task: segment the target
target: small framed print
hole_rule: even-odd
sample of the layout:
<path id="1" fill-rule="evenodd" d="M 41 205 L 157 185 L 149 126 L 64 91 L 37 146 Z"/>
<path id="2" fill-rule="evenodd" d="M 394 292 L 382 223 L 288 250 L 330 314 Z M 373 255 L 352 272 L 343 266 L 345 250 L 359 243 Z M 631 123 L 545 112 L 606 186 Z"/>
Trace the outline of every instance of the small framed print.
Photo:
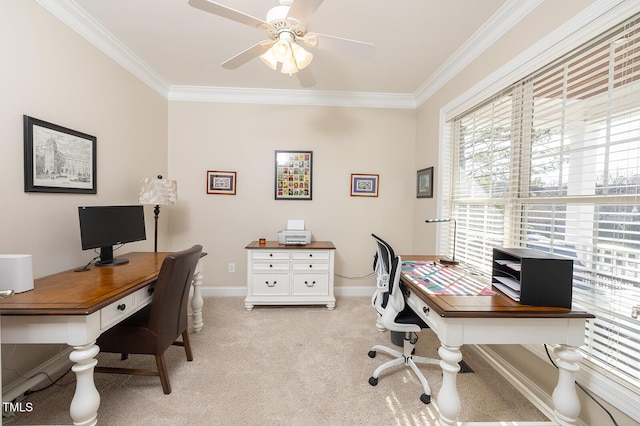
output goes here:
<path id="1" fill-rule="evenodd" d="M 312 200 L 312 151 L 285 151 L 275 150 L 275 200 Z"/>
<path id="2" fill-rule="evenodd" d="M 379 188 L 379 174 L 351 174 L 351 196 L 356 196 L 377 197 Z"/>
<path id="3" fill-rule="evenodd" d="M 35 192 L 97 194 L 96 176 L 96 137 L 28 116 L 23 115 L 24 135 L 24 192 Z"/>
<path id="4" fill-rule="evenodd" d="M 422 169 L 417 171 L 417 198 L 433 198 L 433 166 L 428 168 Z"/>
<path id="5" fill-rule="evenodd" d="M 211 194 L 236 195 L 236 172 L 220 171 L 207 171 L 207 194 Z"/>

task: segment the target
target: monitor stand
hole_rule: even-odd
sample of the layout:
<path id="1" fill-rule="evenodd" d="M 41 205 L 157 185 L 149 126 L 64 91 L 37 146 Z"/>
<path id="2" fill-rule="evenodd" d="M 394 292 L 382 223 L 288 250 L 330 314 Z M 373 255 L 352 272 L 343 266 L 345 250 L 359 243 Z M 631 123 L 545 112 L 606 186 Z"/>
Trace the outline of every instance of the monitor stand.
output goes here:
<path id="1" fill-rule="evenodd" d="M 95 263 L 96 266 L 113 266 L 127 263 L 130 261 L 127 259 L 114 259 L 113 254 L 113 246 L 106 247 L 100 247 L 100 260 Z"/>

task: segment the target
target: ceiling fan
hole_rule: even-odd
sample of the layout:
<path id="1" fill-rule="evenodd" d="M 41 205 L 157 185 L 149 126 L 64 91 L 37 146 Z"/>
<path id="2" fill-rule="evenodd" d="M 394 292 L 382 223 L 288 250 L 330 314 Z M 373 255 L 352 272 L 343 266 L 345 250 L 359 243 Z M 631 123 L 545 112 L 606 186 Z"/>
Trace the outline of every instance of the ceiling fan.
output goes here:
<path id="1" fill-rule="evenodd" d="M 265 31 L 270 39 L 259 42 L 222 63 L 222 67 L 228 69 L 234 69 L 259 56 L 265 64 L 274 70 L 280 69 L 282 73 L 291 75 L 295 73 L 303 87 L 312 87 L 315 83 L 315 79 L 308 67 L 314 56 L 303 47 L 332 50 L 356 56 L 372 56 L 375 52 L 375 46 L 369 43 L 316 33 L 307 32 L 306 26 L 318 7 L 322 4 L 323 0 L 279 0 L 279 4 L 268 11 L 265 20 L 260 19 L 209 0 L 188 0 L 189 6 Z"/>

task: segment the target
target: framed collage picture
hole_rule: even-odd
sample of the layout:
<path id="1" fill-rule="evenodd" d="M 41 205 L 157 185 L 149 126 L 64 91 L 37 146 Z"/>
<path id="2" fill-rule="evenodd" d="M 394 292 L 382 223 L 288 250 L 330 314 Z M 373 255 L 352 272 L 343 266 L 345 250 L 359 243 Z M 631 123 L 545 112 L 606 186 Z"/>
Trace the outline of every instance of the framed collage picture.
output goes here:
<path id="1" fill-rule="evenodd" d="M 289 151 L 275 150 L 275 200 L 312 200 L 312 151 Z"/>
<path id="2" fill-rule="evenodd" d="M 351 196 L 359 196 L 376 197 L 378 196 L 379 180 L 379 174 L 351 174 Z"/>
<path id="3" fill-rule="evenodd" d="M 236 172 L 220 171 L 207 171 L 207 194 L 217 194 L 236 195 Z"/>

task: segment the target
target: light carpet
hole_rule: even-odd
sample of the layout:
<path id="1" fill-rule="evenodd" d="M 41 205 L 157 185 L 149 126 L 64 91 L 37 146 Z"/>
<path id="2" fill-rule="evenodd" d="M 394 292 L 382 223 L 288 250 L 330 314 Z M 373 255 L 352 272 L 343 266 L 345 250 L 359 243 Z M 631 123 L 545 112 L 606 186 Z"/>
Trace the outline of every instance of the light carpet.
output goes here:
<path id="1" fill-rule="evenodd" d="M 376 426 L 439 425 L 437 396 L 443 379 L 439 366 L 420 366 L 432 389 L 432 402 L 426 406 L 420 401 L 421 385 L 408 367 L 401 366 L 380 375 L 378 386 L 369 385 L 368 380 L 377 366 L 390 358 L 383 353 L 372 359 L 366 355 L 374 344 L 391 345 L 389 332 L 379 333 L 375 327 L 376 315 L 368 298 L 352 297 L 338 299 L 335 310 L 330 311 L 323 307 L 256 307 L 251 313 L 244 309 L 242 297 L 206 298 L 203 311 L 204 327 L 199 333 L 190 334 L 195 361 L 186 363 L 183 347 L 172 347 L 165 353 L 173 393 L 164 396 L 158 377 L 95 374 L 95 384 L 101 396 L 98 425 L 113 425 L 361 425 Z M 458 375 L 457 384 L 462 404 L 459 421 L 542 421 L 548 419 L 497 373 L 470 347 L 462 347 L 463 359 L 475 372 Z M 72 424 L 69 408 L 75 387 L 75 376 L 70 372 L 56 384 L 27 398 L 33 405 L 33 411 L 2 420 L 5 425 L 53 425 Z M 124 362 L 117 354 L 98 354 L 99 365 L 156 368 L 153 356 L 132 355 Z M 430 330 L 420 332 L 416 353 L 424 356 L 437 357 L 438 340 Z"/>

